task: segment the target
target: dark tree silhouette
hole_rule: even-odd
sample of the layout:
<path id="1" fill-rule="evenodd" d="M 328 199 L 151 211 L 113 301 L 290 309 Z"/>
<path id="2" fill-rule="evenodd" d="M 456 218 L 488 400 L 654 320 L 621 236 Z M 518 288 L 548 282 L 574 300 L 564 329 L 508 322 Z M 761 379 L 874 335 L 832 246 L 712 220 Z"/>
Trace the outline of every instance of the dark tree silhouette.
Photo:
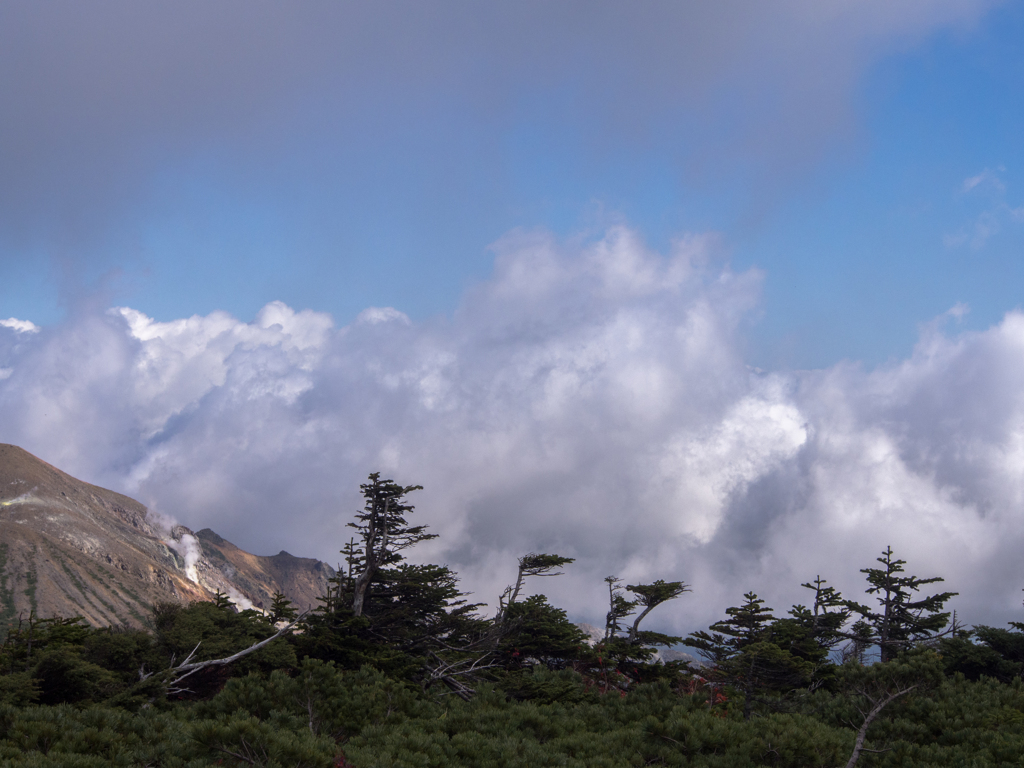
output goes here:
<path id="1" fill-rule="evenodd" d="M 846 606 L 861 617 L 859 633 L 845 636 L 857 643 L 870 643 L 879 647 L 882 662 L 893 660 L 901 651 L 909 649 L 919 642 L 951 633 L 955 628 L 947 627 L 951 614 L 942 610 L 946 602 L 958 593 L 946 592 L 914 599 L 914 595 L 923 585 L 945 581 L 940 576 L 923 579 L 904 574 L 905 560 L 894 559 L 891 547 L 887 548 L 877 560 L 884 567 L 861 569 L 870 585 L 866 593 L 876 595 L 880 608 L 876 611 L 853 601 L 844 601 Z"/>
<path id="2" fill-rule="evenodd" d="M 499 605 L 495 619 L 495 623 L 500 623 L 506 615 L 509 608 L 515 604 L 527 577 L 536 576 L 555 576 L 562 575 L 563 571 L 555 571 L 563 566 L 575 562 L 574 558 L 568 558 L 553 554 L 541 554 L 531 553 L 519 558 L 517 578 L 514 586 L 509 586 L 499 598 Z"/>
<path id="3" fill-rule="evenodd" d="M 364 611 L 368 590 L 381 568 L 399 563 L 403 560 L 402 551 L 420 542 L 435 538 L 437 534 L 428 534 L 424 525 L 410 526 L 405 518 L 414 511 L 414 506 L 405 502 L 405 496 L 415 490 L 421 490 L 422 486 L 401 486 L 390 480 L 381 480 L 379 472 L 369 474 L 369 482 L 360 486 L 365 502 L 363 511 L 356 514 L 356 522 L 347 524 L 358 532 L 362 543 L 361 551 L 354 549 L 350 553 L 350 564 L 354 573 L 352 607 L 354 616 L 359 617 Z"/>

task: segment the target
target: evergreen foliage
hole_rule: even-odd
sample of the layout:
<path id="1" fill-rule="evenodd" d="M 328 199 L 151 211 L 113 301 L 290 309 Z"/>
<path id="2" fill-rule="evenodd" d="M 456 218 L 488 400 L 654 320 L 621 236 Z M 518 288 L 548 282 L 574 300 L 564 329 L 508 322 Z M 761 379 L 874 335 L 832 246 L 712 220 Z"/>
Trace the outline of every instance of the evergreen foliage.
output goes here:
<path id="1" fill-rule="evenodd" d="M 654 632 L 640 630 L 639 626 L 642 620 L 655 608 L 664 603 L 677 598 L 691 589 L 682 582 L 666 582 L 660 579 L 651 584 L 627 585 L 626 589 L 637 597 L 632 601 L 633 605 L 644 608 L 636 618 L 629 630 L 627 639 L 630 644 L 657 645 L 669 646 L 679 642 L 681 638 Z"/>
<path id="2" fill-rule="evenodd" d="M 273 596 L 268 618 L 271 623 L 276 624 L 280 622 L 290 622 L 295 620 L 298 616 L 298 612 L 294 607 L 293 603 L 282 592 L 276 592 Z"/>
<path id="3" fill-rule="evenodd" d="M 401 486 L 390 480 L 380 480 L 380 473 L 370 473 L 369 482 L 360 486 L 365 502 L 363 511 L 356 513 L 356 520 L 348 525 L 357 531 L 362 542 L 362 549 L 348 548 L 348 563 L 350 572 L 355 574 L 351 581 L 352 610 L 355 617 L 360 617 L 364 611 L 370 588 L 382 568 L 400 563 L 404 558 L 401 552 L 423 541 L 436 538 L 436 534 L 428 534 L 424 525 L 410 526 L 405 518 L 414 511 L 414 506 L 406 502 L 405 496 L 415 490 L 421 490 L 422 486 Z"/>
<path id="4" fill-rule="evenodd" d="M 504 618 L 508 628 L 501 638 L 498 648 L 498 655 L 506 669 L 519 669 L 527 665 L 542 664 L 550 668 L 562 668 L 570 661 L 587 655 L 586 637 L 582 631 L 569 621 L 565 611 L 550 605 L 545 595 L 535 595 L 509 606 Z"/>
<path id="5" fill-rule="evenodd" d="M 425 668 L 430 660 L 452 655 L 454 649 L 467 645 L 486 634 L 489 626 L 474 613 L 478 605 L 467 603 L 459 589 L 456 575 L 445 566 L 402 564 L 396 567 L 379 569 L 364 614 L 357 617 L 347 600 L 326 601 L 303 622 L 303 633 L 290 639 L 300 655 L 332 661 L 349 670 L 369 664 L 398 678 L 428 683 Z"/>
<path id="6" fill-rule="evenodd" d="M 843 640 L 842 631 L 851 616 L 852 611 L 840 593 L 819 576 L 813 582 L 805 583 L 800 586 L 814 591 L 814 600 L 810 609 L 802 605 L 796 605 L 789 611 L 793 621 L 806 630 L 807 635 L 819 648 L 821 652 L 814 652 L 815 658 L 824 659 L 828 652 Z"/>
<path id="7" fill-rule="evenodd" d="M 234 654 L 274 634 L 274 630 L 259 612 L 252 610 L 238 612 L 230 605 L 224 606 L 216 602 L 197 602 L 185 607 L 175 604 L 161 604 L 154 611 L 155 642 L 159 657 L 166 660 L 162 666 L 184 661 L 190 654 L 195 661 L 223 658 Z M 237 662 L 230 668 L 211 668 L 189 678 L 190 696 L 202 698 L 218 690 L 232 674 L 244 674 L 250 671 L 292 667 L 298 662 L 293 646 L 282 640 L 275 640 L 269 645 Z"/>
<path id="8" fill-rule="evenodd" d="M 892 660 L 902 651 L 909 649 L 916 643 L 933 637 L 946 627 L 951 614 L 942 610 L 946 602 L 958 593 L 948 592 L 912 599 L 923 585 L 944 581 L 941 577 L 923 579 L 903 574 L 906 561 L 894 559 L 892 548 L 888 547 L 877 560 L 884 567 L 862 569 L 870 586 L 866 592 L 875 595 L 880 607 L 878 611 L 873 611 L 867 606 L 851 601 L 845 603 L 850 610 L 860 615 L 863 622 L 858 642 L 869 642 L 879 647 L 882 661 Z"/>
<path id="9" fill-rule="evenodd" d="M 541 554 L 531 553 L 519 558 L 517 578 L 514 586 L 508 586 L 499 600 L 499 605 L 496 617 L 496 622 L 501 622 L 508 608 L 515 603 L 527 577 L 536 576 L 557 576 L 563 573 L 555 569 L 574 562 L 574 558 L 568 558 L 553 554 Z"/>
<path id="10" fill-rule="evenodd" d="M 711 625 L 710 630 L 691 633 L 684 643 L 697 649 L 709 664 L 708 679 L 734 687 L 743 694 L 743 718 L 750 719 L 755 701 L 762 695 L 783 693 L 805 686 L 812 678 L 815 661 L 820 661 L 821 648 L 813 642 L 813 635 L 804 628 L 799 618 L 791 620 L 777 620 L 761 598 L 751 592 L 744 595 L 745 601 L 742 605 L 726 609 L 727 618 Z"/>
<path id="11" fill-rule="evenodd" d="M 0 767 L 157 765 L 166 768 L 210 766 L 455 767 L 490 768 L 676 766 L 708 768 L 873 766 L 877 767 L 1020 766 L 1024 746 L 1024 623 L 950 631 L 944 606 L 954 593 L 917 597 L 920 587 L 940 580 L 909 577 L 887 547 L 879 568 L 864 569 L 878 611 L 846 599 L 820 578 L 803 585 L 814 593 L 813 602 L 777 616 L 754 591 L 705 631 L 692 632 L 685 642 L 705 656 L 706 667 L 652 663 L 653 648 L 681 639 L 639 627 L 653 610 L 690 590 L 681 580 L 625 585 L 611 576 L 605 637 L 595 647 L 544 594 L 521 596 L 527 577 L 555 575 L 571 558 L 533 553 L 520 558 L 516 582 L 502 597 L 494 619 L 482 618 L 459 588 L 457 575 L 446 566 L 407 563 L 402 550 L 428 537 L 422 526 L 408 526 L 407 487 L 371 475 L 355 538 L 343 549 L 349 569 L 338 574 L 318 610 L 302 618 L 300 633 L 276 637 L 275 624 L 295 618 L 295 610 L 280 592 L 267 613 L 239 611 L 219 592 L 213 602 L 155 606 L 150 630 L 90 627 L 80 617 L 18 620 L 0 648 Z M 166 672 L 189 660 L 229 660 L 200 671 L 175 688 Z M 366 573 L 361 612 L 356 610 L 357 583 Z M 873 644 L 882 654 L 874 664 L 863 651 Z"/>
<path id="12" fill-rule="evenodd" d="M 624 588 L 620 586 L 622 580 L 614 576 L 608 576 L 604 580 L 608 586 L 609 594 L 609 610 L 606 616 L 605 641 L 618 636 L 622 631 L 621 620 L 631 615 L 636 607 L 637 601 L 629 600 L 623 594 Z"/>
<path id="13" fill-rule="evenodd" d="M 1021 679 L 1024 671 L 1024 623 L 1011 623 L 1012 630 L 981 625 L 970 630 L 960 632 L 954 637 L 942 639 L 938 647 L 943 657 L 947 673 L 960 673 L 972 680 L 978 680 L 984 676 L 994 678 L 1006 683 Z"/>
<path id="14" fill-rule="evenodd" d="M 637 682 L 641 677 L 649 679 L 651 675 L 641 673 L 641 668 L 650 673 L 648 662 L 655 656 L 655 646 L 671 646 L 681 642 L 683 638 L 640 629 L 640 623 L 653 609 L 691 590 L 682 582 L 666 582 L 660 579 L 651 584 L 628 585 L 624 588 L 620 586 L 621 580 L 614 576 L 604 578 L 609 590 L 609 610 L 606 616 L 605 638 L 596 649 L 600 657 L 611 661 L 620 675 L 625 675 Z M 635 613 L 638 607 L 642 609 L 628 628 L 619 622 Z M 627 599 L 624 595 L 624 590 L 635 594 L 635 599 Z"/>

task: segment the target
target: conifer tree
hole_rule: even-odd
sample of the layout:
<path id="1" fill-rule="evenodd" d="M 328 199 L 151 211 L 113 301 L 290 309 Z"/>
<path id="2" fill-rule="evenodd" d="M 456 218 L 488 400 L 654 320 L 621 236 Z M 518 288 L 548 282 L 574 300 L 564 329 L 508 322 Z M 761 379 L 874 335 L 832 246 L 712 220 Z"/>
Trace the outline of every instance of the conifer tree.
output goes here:
<path id="1" fill-rule="evenodd" d="M 763 640 L 768 628 L 775 619 L 770 608 L 764 606 L 764 601 L 751 591 L 744 595 L 745 601 L 741 606 L 726 608 L 728 618 L 710 625 L 710 633 L 702 630 L 691 634 L 685 644 L 697 648 L 708 661 L 717 668 L 726 664 L 745 648 Z"/>
<path id="2" fill-rule="evenodd" d="M 789 616 L 775 622 L 772 633 L 773 641 L 781 648 L 815 665 L 815 678 L 819 680 L 832 665 L 829 661 L 830 652 L 846 638 L 841 632 L 849 620 L 851 612 L 841 594 L 834 588 L 827 585 L 827 581 L 818 576 L 813 582 L 805 583 L 800 586 L 814 591 L 814 598 L 811 607 L 797 604 L 789 612 Z"/>
<path id="3" fill-rule="evenodd" d="M 369 482 L 360 486 L 365 502 L 363 511 L 356 514 L 356 522 L 347 524 L 357 531 L 362 542 L 362 552 L 348 552 L 349 562 L 356 574 L 352 584 L 352 608 L 354 616 L 359 617 L 363 613 L 369 588 L 381 568 L 399 563 L 403 560 L 402 551 L 420 542 L 435 538 L 437 534 L 428 534 L 424 525 L 410 526 L 405 517 L 414 511 L 414 506 L 405 502 L 405 496 L 415 490 L 421 490 L 422 486 L 401 486 L 390 480 L 381 480 L 379 471 L 369 475 Z"/>
<path id="4" fill-rule="evenodd" d="M 609 594 L 609 610 L 606 616 L 605 641 L 617 636 L 621 629 L 619 622 L 633 613 L 637 603 L 627 599 L 623 596 L 623 589 L 620 585 L 622 580 L 614 576 L 608 576 L 603 580 L 608 584 Z"/>
<path id="5" fill-rule="evenodd" d="M 638 628 L 642 620 L 656 607 L 670 600 L 676 599 L 685 593 L 691 591 L 688 585 L 681 582 L 666 582 L 660 579 L 651 584 L 627 585 L 626 589 L 634 594 L 637 598 L 632 602 L 636 606 L 642 606 L 643 610 L 639 613 L 628 631 L 627 641 L 633 645 L 641 644 L 650 645 L 671 645 L 681 640 L 681 638 L 648 631 L 642 631 Z"/>
<path id="6" fill-rule="evenodd" d="M 474 613 L 480 604 L 469 604 L 458 587 L 458 576 L 446 566 L 408 564 L 403 551 L 416 544 L 437 537 L 426 532 L 426 526 L 410 526 L 407 517 L 415 509 L 404 497 L 421 486 L 401 486 L 373 472 L 361 487 L 365 501 L 364 509 L 349 526 L 358 531 L 341 550 L 345 563 L 329 581 L 328 593 L 319 600 L 321 604 L 305 621 L 303 634 L 294 640 L 301 654 L 334 662 L 347 669 L 369 665 L 398 677 L 415 680 L 427 686 L 435 679 L 451 685 L 467 666 L 475 671 L 480 637 L 487 634 L 488 624 Z M 473 694 L 471 689 L 460 684 L 457 691 L 460 696 Z"/>
<path id="7" fill-rule="evenodd" d="M 541 554 L 531 553 L 519 558 L 517 578 L 514 586 L 509 586 L 499 598 L 499 605 L 495 618 L 495 623 L 500 623 L 511 606 L 515 604 L 527 577 L 534 576 L 557 576 L 562 575 L 563 571 L 556 571 L 556 569 L 568 564 L 575 562 L 574 558 L 568 558 L 553 554 Z"/>
<path id="8" fill-rule="evenodd" d="M 1024 677 L 1024 632 L 982 625 L 978 625 L 969 630 L 960 631 L 956 636 L 941 639 L 939 647 L 947 673 L 959 672 L 972 681 L 985 676 L 1009 683 L 1018 678 Z M 1022 627 L 1019 622 L 1010 626 Z"/>
<path id="9" fill-rule="evenodd" d="M 904 574 L 905 560 L 894 559 L 891 547 L 887 548 L 877 560 L 884 567 L 861 569 L 870 585 L 866 593 L 876 595 L 880 608 L 876 611 L 853 601 L 843 601 L 849 609 L 860 616 L 864 623 L 859 637 L 847 635 L 852 640 L 863 643 L 868 640 L 879 647 L 882 662 L 889 661 L 918 642 L 939 636 L 950 618 L 950 613 L 942 610 L 946 602 L 958 593 L 948 592 L 912 599 L 923 585 L 945 581 L 940 576 L 923 579 Z"/>
<path id="10" fill-rule="evenodd" d="M 652 646 L 670 646 L 682 641 L 682 638 L 661 633 L 640 630 L 640 624 L 654 608 L 689 591 L 689 586 L 680 581 L 674 582 L 656 581 L 650 584 L 628 585 L 624 588 L 620 586 L 621 580 L 612 575 L 605 579 L 609 589 L 609 610 L 606 616 L 606 629 L 602 649 L 609 658 L 617 660 L 620 665 L 624 662 L 648 662 L 655 652 Z M 621 620 L 633 615 L 637 608 L 642 606 L 642 609 L 628 628 L 620 624 Z M 636 597 L 630 600 L 623 596 L 624 590 L 633 593 Z"/>
<path id="11" fill-rule="evenodd" d="M 283 621 L 290 622 L 296 619 L 298 614 L 292 603 L 282 592 L 278 591 L 273 596 L 269 616 L 270 622 L 275 624 Z"/>
<path id="12" fill-rule="evenodd" d="M 827 581 L 822 579 L 819 574 L 813 582 L 805 583 L 800 586 L 814 591 L 814 600 L 810 609 L 802 605 L 795 605 L 789 614 L 804 624 L 811 632 L 816 641 L 824 647 L 831 648 L 843 639 L 838 633 L 845 626 L 852 612 L 847 603 L 835 588 L 827 585 Z"/>
<path id="13" fill-rule="evenodd" d="M 586 637 L 580 629 L 568 620 L 566 612 L 550 604 L 545 595 L 533 595 L 521 601 L 509 605 L 506 617 L 506 626 L 499 639 L 498 652 L 506 668 L 513 669 L 528 663 L 539 661 L 551 667 L 557 667 L 572 659 L 577 659 L 585 647 Z"/>
<path id="14" fill-rule="evenodd" d="M 958 630 L 952 633 L 953 637 L 943 638 L 940 642 L 939 649 L 948 673 L 959 672 L 969 679 L 976 680 L 983 676 L 991 677 L 1008 683 L 1015 679 L 1024 678 L 1024 622 L 1009 622 L 1010 630 L 978 624 L 969 630 Z"/>
<path id="15" fill-rule="evenodd" d="M 558 576 L 564 573 L 559 569 L 576 561 L 556 554 L 531 553 L 519 558 L 516 583 L 507 587 L 499 599 L 498 609 L 492 623 L 489 652 L 495 652 L 500 664 L 510 672 L 541 661 L 551 667 L 560 666 L 570 659 L 578 658 L 581 648 L 585 647 L 585 635 L 569 621 L 565 612 L 551 605 L 544 595 L 532 595 L 520 601 L 519 597 L 527 578 L 534 576 Z"/>
<path id="16" fill-rule="evenodd" d="M 760 692 L 791 690 L 805 683 L 813 672 L 814 662 L 796 653 L 790 648 L 792 624 L 778 624 L 772 612 L 754 592 L 744 594 L 745 601 L 741 606 L 727 608 L 728 618 L 711 625 L 710 630 L 691 633 L 684 643 L 697 649 L 710 665 L 707 675 L 718 682 L 738 688 L 744 696 L 743 712 L 746 720 L 750 718 L 754 701 Z"/>

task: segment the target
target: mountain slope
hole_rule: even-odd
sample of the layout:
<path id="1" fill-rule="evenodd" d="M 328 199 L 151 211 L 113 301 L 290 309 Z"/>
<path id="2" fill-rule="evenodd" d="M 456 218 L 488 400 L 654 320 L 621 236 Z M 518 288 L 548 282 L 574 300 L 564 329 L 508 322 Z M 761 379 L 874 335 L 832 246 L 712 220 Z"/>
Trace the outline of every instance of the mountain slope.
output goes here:
<path id="1" fill-rule="evenodd" d="M 260 557 L 244 552 L 207 529 L 198 536 L 182 526 L 163 531 L 139 501 L 78 480 L 15 446 L 0 444 L 0 631 L 33 611 L 40 617 L 80 615 L 95 626 L 123 624 L 133 626 L 145 625 L 152 605 L 166 601 L 209 600 L 218 588 L 241 606 L 268 604 L 273 593 L 280 590 L 303 609 L 322 594 L 333 569 L 321 562 L 282 553 L 272 557 Z"/>
<path id="2" fill-rule="evenodd" d="M 291 599 L 299 611 L 316 606 L 317 599 L 325 593 L 328 579 L 334 575 L 334 569 L 322 562 L 312 558 L 297 557 L 283 551 L 273 556 L 257 556 L 240 549 L 211 530 L 204 529 L 195 534 L 200 544 L 205 560 L 218 568 L 230 581 L 232 587 L 246 597 L 256 607 L 269 609 L 274 593 L 279 590 Z"/>

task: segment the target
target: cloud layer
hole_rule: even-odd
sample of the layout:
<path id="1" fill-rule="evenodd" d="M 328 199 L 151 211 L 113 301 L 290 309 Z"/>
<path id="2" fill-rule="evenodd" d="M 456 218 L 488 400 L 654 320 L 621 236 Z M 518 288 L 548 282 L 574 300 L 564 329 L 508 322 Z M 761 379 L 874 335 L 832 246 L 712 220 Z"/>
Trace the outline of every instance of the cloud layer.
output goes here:
<path id="1" fill-rule="evenodd" d="M 963 308 L 925 328 L 912 357 L 871 371 L 851 363 L 816 371 L 757 371 L 743 362 L 747 328 L 758 307 L 759 273 L 734 273 L 720 260 L 714 236 L 680 238 L 668 254 L 653 253 L 629 228 L 613 228 L 598 240 L 561 242 L 542 232 L 517 232 L 497 244 L 494 275 L 469 290 L 454 315 L 416 324 L 394 308 L 371 308 L 341 329 L 326 315 L 269 303 L 250 324 L 221 312 L 163 323 L 126 308 L 79 314 L 58 327 L 40 329 L 11 319 L 0 325 L 0 440 L 18 444 L 83 479 L 123 491 L 194 529 L 208 526 L 253 552 L 274 553 L 282 548 L 336 562 L 365 474 L 378 469 L 400 482 L 426 486 L 416 497 L 418 518 L 442 536 L 419 554 L 455 567 L 480 600 L 492 600 L 513 575 L 516 557 L 532 550 L 578 558 L 566 576 L 536 584 L 581 620 L 601 618 L 603 577 L 685 579 L 695 591 L 662 613 L 662 627 L 682 630 L 708 624 L 749 589 L 759 590 L 778 609 L 802 598 L 798 584 L 820 574 L 860 598 L 860 573 L 890 543 L 919 576 L 944 575 L 968 622 L 1019 620 L 1024 518 L 1024 315 L 1014 312 L 984 333 L 950 334 L 943 329 Z"/>

